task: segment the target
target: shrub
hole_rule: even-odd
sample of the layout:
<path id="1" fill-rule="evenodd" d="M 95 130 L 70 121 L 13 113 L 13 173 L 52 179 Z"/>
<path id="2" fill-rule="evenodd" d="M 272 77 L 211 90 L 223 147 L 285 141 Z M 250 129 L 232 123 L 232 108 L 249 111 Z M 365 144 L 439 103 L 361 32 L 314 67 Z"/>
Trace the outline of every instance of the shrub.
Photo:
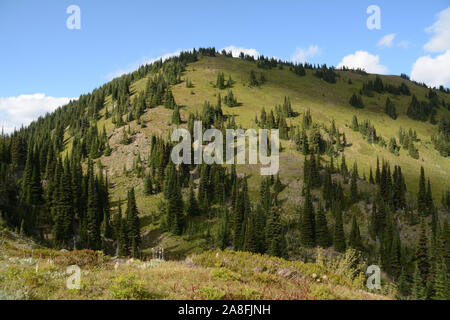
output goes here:
<path id="1" fill-rule="evenodd" d="M 328 286 L 324 285 L 317 285 L 315 284 L 311 286 L 311 291 L 314 299 L 323 300 L 332 300 L 336 299 L 336 298 L 332 291 Z"/>
<path id="2" fill-rule="evenodd" d="M 224 280 L 228 281 L 229 280 L 233 281 L 237 281 L 241 280 L 241 275 L 226 268 L 216 268 L 211 271 L 211 275 L 213 279 L 218 280 Z"/>
<path id="3" fill-rule="evenodd" d="M 114 284 L 109 287 L 109 292 L 112 299 L 126 300 L 135 299 L 139 300 L 143 299 L 147 299 L 152 298 L 150 294 L 143 286 L 143 282 L 137 281 L 134 275 L 122 275 L 114 279 Z"/>
<path id="4" fill-rule="evenodd" d="M 207 300 L 219 300 L 224 298 L 225 294 L 225 292 L 217 288 L 209 286 L 203 286 L 205 287 L 200 287 L 198 291 L 199 293 L 200 299 Z"/>

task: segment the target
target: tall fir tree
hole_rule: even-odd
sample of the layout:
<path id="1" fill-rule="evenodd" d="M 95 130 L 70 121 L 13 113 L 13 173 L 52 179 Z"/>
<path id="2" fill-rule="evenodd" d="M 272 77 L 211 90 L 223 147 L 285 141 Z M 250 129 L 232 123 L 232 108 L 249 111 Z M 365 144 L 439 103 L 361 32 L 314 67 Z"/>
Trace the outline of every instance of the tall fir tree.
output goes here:
<path id="1" fill-rule="evenodd" d="M 300 225 L 300 240 L 303 245 L 311 247 L 315 246 L 315 216 L 314 209 L 311 198 L 310 189 L 309 185 L 306 186 L 304 204 L 302 209 Z"/>
<path id="2" fill-rule="evenodd" d="M 422 165 L 420 171 L 419 185 L 419 189 L 417 198 L 418 204 L 418 210 L 421 215 L 426 215 L 427 213 L 427 206 L 426 189 L 425 178 L 424 169 Z"/>
<path id="3" fill-rule="evenodd" d="M 127 202 L 127 208 L 125 214 L 126 220 L 125 222 L 127 226 L 128 239 L 130 243 L 130 247 L 129 252 L 134 257 L 138 257 L 140 252 L 141 239 L 140 232 L 140 228 L 139 215 L 138 210 L 136 204 L 134 188 L 132 188 L 128 191 Z"/>
<path id="4" fill-rule="evenodd" d="M 345 235 L 343 227 L 342 211 L 340 205 L 341 204 L 335 203 L 333 207 L 333 211 L 335 219 L 334 235 L 333 242 L 334 247 L 336 251 L 340 252 L 344 252 L 346 249 L 346 242 Z"/>

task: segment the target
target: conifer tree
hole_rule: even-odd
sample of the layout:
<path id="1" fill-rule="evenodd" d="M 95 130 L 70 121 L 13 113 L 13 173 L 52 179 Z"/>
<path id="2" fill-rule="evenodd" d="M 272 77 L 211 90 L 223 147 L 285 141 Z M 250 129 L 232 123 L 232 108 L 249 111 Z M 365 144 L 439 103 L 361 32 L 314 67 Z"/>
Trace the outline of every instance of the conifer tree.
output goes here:
<path id="1" fill-rule="evenodd" d="M 189 192 L 189 196 L 186 210 L 188 218 L 189 217 L 193 217 L 199 215 L 199 211 L 200 211 L 198 206 L 197 199 L 196 199 L 193 187 L 193 183 L 192 178 L 190 182 Z"/>
<path id="2" fill-rule="evenodd" d="M 229 235 L 229 217 L 227 208 L 223 208 L 222 219 L 219 229 L 218 234 L 218 243 L 221 250 L 224 250 L 227 246 L 228 245 L 230 236 Z"/>
<path id="3" fill-rule="evenodd" d="M 379 160 L 377 156 L 376 172 L 374 173 L 376 174 L 375 178 L 375 182 L 378 184 L 379 184 L 381 179 L 380 172 Z"/>
<path id="4" fill-rule="evenodd" d="M 172 124 L 178 125 L 181 124 L 181 118 L 179 110 L 179 107 L 177 106 L 175 106 L 174 109 L 172 116 L 172 121 L 171 119 Z"/>
<path id="5" fill-rule="evenodd" d="M 426 293 L 426 287 L 423 283 L 423 280 L 421 276 L 420 271 L 417 265 L 416 266 L 413 278 L 412 293 L 412 297 L 417 300 L 425 300 L 427 296 Z"/>
<path id="6" fill-rule="evenodd" d="M 302 212 L 301 216 L 300 231 L 300 240 L 303 245 L 311 247 L 315 246 L 315 215 L 310 193 L 310 189 L 309 185 L 306 185 L 305 198 Z"/>
<path id="7" fill-rule="evenodd" d="M 436 264 L 435 273 L 433 278 L 433 282 L 434 294 L 432 298 L 436 300 L 448 300 L 450 297 L 450 288 L 449 290 L 450 285 L 448 279 L 448 275 L 446 266 L 443 262 L 439 262 Z"/>
<path id="8" fill-rule="evenodd" d="M 372 168 L 373 167 L 370 167 L 369 182 L 369 183 L 374 184 L 375 182 L 373 177 Z"/>
<path id="9" fill-rule="evenodd" d="M 96 250 L 100 248 L 100 227 L 98 222 L 99 220 L 98 216 L 99 212 L 99 199 L 94 176 L 92 160 L 89 160 L 88 169 L 88 190 L 87 213 L 87 242 L 88 248 Z"/>
<path id="10" fill-rule="evenodd" d="M 340 206 L 340 204 L 335 203 L 333 207 L 333 211 L 335 219 L 334 237 L 333 242 L 334 247 L 336 251 L 340 252 L 344 252 L 346 249 L 346 243 L 344 231 L 343 227 L 342 212 Z"/>
<path id="11" fill-rule="evenodd" d="M 258 245 L 257 228 L 257 224 L 256 217 L 254 213 L 251 213 L 249 216 L 246 227 L 245 237 L 243 250 L 254 253 L 258 252 L 259 244 Z"/>
<path id="12" fill-rule="evenodd" d="M 134 188 L 132 188 L 128 191 L 127 202 L 127 208 L 125 214 L 126 220 L 125 222 L 127 226 L 127 235 L 131 245 L 129 250 L 130 254 L 134 257 L 138 257 L 141 243 L 140 228 L 139 216 L 138 210 L 136 204 Z"/>
<path id="13" fill-rule="evenodd" d="M 267 254 L 271 255 L 281 257 L 283 256 L 285 252 L 283 237 L 281 221 L 280 212 L 281 209 L 274 207 L 268 216 L 268 219 L 266 225 Z"/>
<path id="14" fill-rule="evenodd" d="M 426 190 L 425 179 L 424 170 L 423 166 L 421 166 L 419 182 L 419 189 L 417 199 L 418 197 L 418 210 L 421 215 L 427 215 L 427 205 Z"/>
<path id="15" fill-rule="evenodd" d="M 120 240 L 122 221 L 122 217 L 121 202 L 119 198 L 118 203 L 118 210 L 114 216 L 113 221 L 112 230 L 113 228 L 113 237 L 116 243 L 117 249 L 118 252 L 119 250 L 120 244 Z"/>
<path id="16" fill-rule="evenodd" d="M 168 204 L 167 209 L 168 219 L 168 223 L 169 231 L 177 235 L 181 235 L 183 231 L 184 227 L 184 214 L 183 216 L 184 209 L 182 196 L 181 192 L 181 188 L 176 174 L 176 170 L 174 169 L 170 171 L 168 179 L 168 198 L 167 196 Z"/>
<path id="17" fill-rule="evenodd" d="M 410 289 L 409 284 L 407 280 L 406 272 L 404 268 L 402 268 L 398 283 L 398 298 L 402 299 L 403 298 L 408 297 L 410 294 Z"/>
<path id="18" fill-rule="evenodd" d="M 321 204 L 319 202 L 319 207 L 317 211 L 316 218 L 315 227 L 317 228 L 315 229 L 316 235 L 316 244 L 321 247 L 325 248 L 330 246 L 330 237 L 326 216 L 324 212 Z"/>
<path id="19" fill-rule="evenodd" d="M 152 182 L 151 175 L 152 174 L 148 173 L 145 178 L 144 187 L 144 193 L 147 195 L 151 195 L 153 192 L 153 186 Z"/>
<path id="20" fill-rule="evenodd" d="M 351 231 L 349 237 L 349 246 L 357 250 L 361 251 L 364 249 L 361 236 L 359 227 L 357 223 L 356 216 L 357 215 L 353 215 L 352 222 L 352 226 Z"/>
<path id="21" fill-rule="evenodd" d="M 345 159 L 345 155 L 342 155 L 341 170 L 341 174 L 345 177 L 347 176 L 348 172 L 348 170 Z"/>
<path id="22" fill-rule="evenodd" d="M 429 254 L 428 247 L 428 240 L 426 232 L 425 222 L 422 219 L 420 230 L 420 234 L 416 249 L 415 257 L 418 270 L 422 285 L 425 289 L 427 286 L 427 280 L 430 274 Z"/>
<path id="23" fill-rule="evenodd" d="M 355 162 L 352 173 L 351 178 L 350 190 L 351 192 L 351 199 L 352 203 L 353 203 L 357 202 L 359 197 L 358 192 L 357 179 L 357 175 L 356 162 Z"/>

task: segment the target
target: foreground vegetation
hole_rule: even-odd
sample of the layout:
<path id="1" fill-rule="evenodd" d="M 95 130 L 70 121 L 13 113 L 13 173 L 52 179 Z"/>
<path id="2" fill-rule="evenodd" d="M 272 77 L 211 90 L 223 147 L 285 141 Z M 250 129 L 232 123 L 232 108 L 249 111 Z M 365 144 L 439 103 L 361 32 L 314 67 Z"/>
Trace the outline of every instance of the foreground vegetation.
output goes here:
<path id="1" fill-rule="evenodd" d="M 392 298 L 394 288 L 382 287 L 386 295 L 371 293 L 364 288 L 364 277 L 356 270 L 350 267 L 355 260 L 351 252 L 345 257 L 325 262 L 312 263 L 292 262 L 270 256 L 230 251 L 209 251 L 199 255 L 195 255 L 179 262 L 154 259 L 149 261 L 113 259 L 100 252 L 85 250 L 62 252 L 37 246 L 33 242 L 3 229 L 0 233 L 0 299 L 215 299 L 388 299 Z M 69 276 L 66 272 L 67 267 L 76 264 L 81 268 L 81 280 L 80 289 L 68 289 L 66 283 Z"/>

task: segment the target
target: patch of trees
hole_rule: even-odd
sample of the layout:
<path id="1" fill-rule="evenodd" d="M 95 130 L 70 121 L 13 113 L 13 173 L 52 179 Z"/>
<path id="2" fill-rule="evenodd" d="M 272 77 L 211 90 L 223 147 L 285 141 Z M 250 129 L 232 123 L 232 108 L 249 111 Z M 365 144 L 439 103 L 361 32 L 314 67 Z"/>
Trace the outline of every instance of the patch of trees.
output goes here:
<path id="1" fill-rule="evenodd" d="M 236 99 L 235 95 L 234 95 L 232 90 L 228 90 L 227 94 L 224 96 L 223 100 L 224 104 L 228 106 L 229 107 L 233 107 L 238 106 L 237 97 Z"/>
<path id="2" fill-rule="evenodd" d="M 431 121 L 436 113 L 436 111 L 433 107 L 433 105 L 425 101 L 420 101 L 415 97 L 417 96 L 413 95 L 410 103 L 407 110 L 407 116 L 415 120 L 426 121 L 429 119 Z"/>
<path id="3" fill-rule="evenodd" d="M 369 75 L 368 74 L 364 69 L 358 68 L 355 69 L 346 67 L 347 66 L 344 66 L 340 69 L 343 71 L 347 71 L 361 75 L 365 76 Z"/>
<path id="4" fill-rule="evenodd" d="M 223 72 L 219 72 L 217 76 L 216 83 L 215 87 L 220 89 L 222 90 L 227 88 L 231 88 L 233 84 L 233 81 L 230 74 L 229 77 L 227 81 L 225 80 L 225 76 Z"/>
<path id="5" fill-rule="evenodd" d="M 256 87 L 261 85 L 265 83 L 266 81 L 266 76 L 261 71 L 259 74 L 259 78 L 257 75 L 255 71 L 251 69 L 250 74 L 250 80 L 249 80 L 251 88 L 252 87 Z"/>
<path id="6" fill-rule="evenodd" d="M 370 120 L 365 120 L 361 122 L 358 122 L 357 116 L 355 114 L 352 119 L 352 122 L 351 127 L 353 131 L 357 131 L 361 133 L 366 139 L 370 144 L 378 143 L 379 145 L 383 146 L 387 145 L 382 137 L 377 135 L 376 128 L 371 124 Z"/>
<path id="7" fill-rule="evenodd" d="M 399 152 L 401 147 L 397 144 L 397 141 L 395 137 L 391 137 L 389 141 L 389 148 L 388 146 L 389 152 L 390 152 L 397 156 L 399 156 Z"/>
<path id="8" fill-rule="evenodd" d="M 399 135 L 399 142 L 403 147 L 404 149 L 408 150 L 408 153 L 412 158 L 417 159 L 419 158 L 419 153 L 417 148 L 415 147 L 414 142 L 418 142 L 419 140 L 416 131 L 410 128 L 408 132 L 407 132 L 401 127 L 400 126 L 398 137 Z"/>
<path id="9" fill-rule="evenodd" d="M 325 64 L 320 67 L 318 67 L 314 73 L 315 76 L 329 83 L 336 83 L 336 79 L 337 75 L 333 67 L 327 67 L 327 65 Z"/>
<path id="10" fill-rule="evenodd" d="M 385 109 L 385 113 L 390 117 L 395 120 L 397 118 L 397 114 L 395 105 L 394 104 L 390 99 L 389 97 L 386 98 Z"/>
<path id="11" fill-rule="evenodd" d="M 323 125 L 313 123 L 310 111 L 308 108 L 303 117 L 301 130 L 299 127 L 293 129 L 291 140 L 297 145 L 297 150 L 306 155 L 313 153 L 321 154 L 325 153 L 331 157 L 336 156 L 343 151 L 347 144 L 345 133 L 341 133 L 336 127 L 334 120 L 332 120 L 329 128 Z"/>
<path id="12" fill-rule="evenodd" d="M 432 135 L 431 140 L 435 148 L 440 154 L 440 155 L 444 157 L 448 157 L 450 154 L 450 118 L 448 117 L 443 116 L 440 120 L 438 128 L 438 132 L 437 135 Z"/>
<path id="13" fill-rule="evenodd" d="M 367 96 L 372 97 L 374 92 L 381 94 L 386 93 L 397 95 L 405 95 L 409 96 L 411 94 L 408 86 L 403 82 L 397 86 L 390 84 L 383 83 L 382 78 L 377 75 L 374 81 L 370 80 L 366 82 L 364 82 L 360 93 Z"/>
<path id="14" fill-rule="evenodd" d="M 292 108 L 290 98 L 286 96 L 282 105 L 276 105 L 274 109 L 275 110 L 271 109 L 269 113 L 267 114 L 264 108 L 262 108 L 259 119 L 255 116 L 255 121 L 261 128 L 272 129 L 279 129 L 280 139 L 289 139 L 289 135 L 291 128 L 287 125 L 286 118 L 295 117 L 296 115 Z"/>
<path id="15" fill-rule="evenodd" d="M 278 60 L 272 57 L 273 58 L 264 57 L 266 56 L 262 55 L 258 57 L 257 62 L 257 67 L 260 68 L 265 69 L 269 69 L 276 68 L 279 62 Z"/>
<path id="16" fill-rule="evenodd" d="M 358 95 L 354 93 L 350 98 L 349 102 L 350 104 L 351 105 L 356 108 L 363 108 L 364 106 L 363 101 L 361 95 Z"/>
<path id="17" fill-rule="evenodd" d="M 304 76 L 306 75 L 306 71 L 305 68 L 302 63 L 298 63 L 300 64 L 295 64 L 291 66 L 290 67 L 290 71 L 291 71 L 297 75 L 300 76 Z"/>
<path id="18" fill-rule="evenodd" d="M 215 47 L 209 47 L 205 48 L 199 48 L 197 52 L 203 56 L 215 57 L 217 52 L 216 51 Z"/>

